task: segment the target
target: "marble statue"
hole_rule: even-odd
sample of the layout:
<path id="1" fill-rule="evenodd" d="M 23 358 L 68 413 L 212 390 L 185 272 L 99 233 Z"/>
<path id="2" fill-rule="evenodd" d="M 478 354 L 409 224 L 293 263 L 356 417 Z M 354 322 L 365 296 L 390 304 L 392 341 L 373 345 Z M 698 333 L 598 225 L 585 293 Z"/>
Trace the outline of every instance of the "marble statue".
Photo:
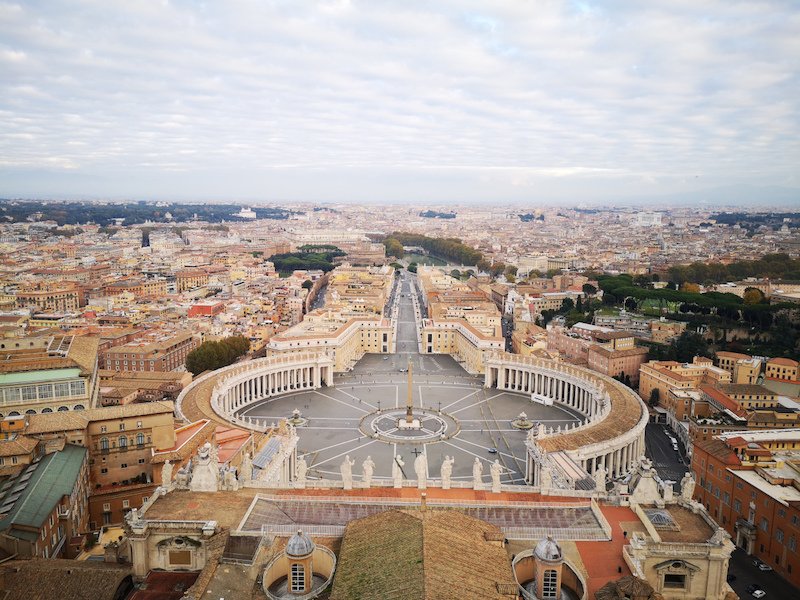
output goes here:
<path id="1" fill-rule="evenodd" d="M 442 464 L 441 469 L 442 489 L 450 489 L 451 485 L 451 479 L 454 461 L 454 458 L 446 455 Z"/>
<path id="2" fill-rule="evenodd" d="M 681 498 L 687 501 L 691 501 L 693 499 L 693 495 L 695 488 L 696 483 L 694 478 L 691 472 L 686 472 L 680 483 L 681 489 Z"/>
<path id="3" fill-rule="evenodd" d="M 393 461 L 392 470 L 393 482 L 394 488 L 401 488 L 402 486 L 403 475 L 402 468 L 405 464 L 400 455 L 398 454 Z"/>
<path id="4" fill-rule="evenodd" d="M 223 489 L 230 491 L 235 491 L 239 489 L 239 482 L 236 476 L 235 467 L 229 466 L 224 468 L 223 473 Z"/>
<path id="5" fill-rule="evenodd" d="M 240 469 L 240 474 L 239 478 L 242 484 L 250 482 L 252 479 L 252 459 L 249 453 L 246 452 L 242 458 Z"/>
<path id="6" fill-rule="evenodd" d="M 178 471 L 176 475 L 175 482 L 176 487 L 180 489 L 186 489 L 189 484 L 190 473 L 187 469 L 182 467 Z"/>
<path id="7" fill-rule="evenodd" d="M 304 488 L 306 484 L 307 468 L 307 464 L 305 459 L 301 457 L 297 459 L 296 464 L 296 479 L 297 487 Z"/>
<path id="8" fill-rule="evenodd" d="M 209 492 L 216 492 L 219 488 L 219 469 L 216 457 L 215 447 L 207 441 L 198 451 L 198 455 L 195 459 L 195 464 L 191 474 L 189 485 L 190 491 Z"/>
<path id="9" fill-rule="evenodd" d="M 483 475 L 483 465 L 478 457 L 475 458 L 473 465 L 473 488 L 476 490 L 482 490 L 483 488 L 482 473 Z"/>
<path id="10" fill-rule="evenodd" d="M 346 455 L 343 461 L 340 466 L 341 475 L 345 490 L 351 490 L 353 482 L 352 467 L 355 463 L 355 461 L 350 459 L 349 455 Z"/>
<path id="11" fill-rule="evenodd" d="M 428 472 L 427 457 L 426 453 L 423 452 L 416 456 L 414 463 L 414 469 L 417 477 L 418 489 L 426 489 L 427 485 L 427 476 Z"/>
<path id="12" fill-rule="evenodd" d="M 161 474 L 162 486 L 169 488 L 171 486 L 172 480 L 173 466 L 169 460 L 167 460 L 163 463 Z"/>
<path id="13" fill-rule="evenodd" d="M 607 474 L 605 468 L 601 465 L 595 469 L 593 473 L 593 477 L 595 482 L 596 490 L 601 491 L 606 491 L 606 482 Z"/>
<path id="14" fill-rule="evenodd" d="M 367 459 L 362 462 L 362 477 L 365 487 L 370 488 L 375 466 L 374 462 L 368 454 Z"/>
<path id="15" fill-rule="evenodd" d="M 502 467 L 500 464 L 499 459 L 495 459 L 495 461 L 491 464 L 490 468 L 490 472 L 492 481 L 492 493 L 500 493 L 501 489 L 501 479 Z"/>
<path id="16" fill-rule="evenodd" d="M 552 474 L 549 468 L 544 465 L 540 465 L 540 487 L 542 491 L 551 489 L 553 482 L 552 479 Z"/>

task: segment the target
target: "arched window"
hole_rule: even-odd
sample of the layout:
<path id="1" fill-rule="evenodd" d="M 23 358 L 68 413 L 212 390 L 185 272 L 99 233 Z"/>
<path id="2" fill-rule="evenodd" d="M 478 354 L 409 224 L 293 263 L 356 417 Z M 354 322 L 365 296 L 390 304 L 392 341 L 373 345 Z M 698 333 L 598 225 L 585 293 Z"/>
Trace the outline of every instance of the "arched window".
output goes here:
<path id="1" fill-rule="evenodd" d="M 560 595 L 557 589 L 558 578 L 557 573 L 554 569 L 549 569 L 544 572 L 543 576 L 542 599 L 557 599 Z"/>
<path id="2" fill-rule="evenodd" d="M 51 413 L 53 412 L 52 408 L 47 407 L 43 409 L 42 408 L 42 413 Z"/>
<path id="3" fill-rule="evenodd" d="M 140 447 L 144 445 L 144 434 L 140 432 L 140 433 L 137 434 L 136 438 L 136 442 L 137 446 L 141 446 Z"/>
<path id="4" fill-rule="evenodd" d="M 294 563 L 291 567 L 291 592 L 301 592 L 305 591 L 305 576 L 304 567 L 302 564 Z"/>
<path id="5" fill-rule="evenodd" d="M 121 435 L 118 439 L 118 445 L 121 451 L 122 450 L 126 450 L 127 448 L 128 441 L 126 437 Z"/>
<path id="6" fill-rule="evenodd" d="M 101 451 L 108 451 L 109 447 L 109 442 L 108 438 L 104 437 L 100 439 L 100 447 Z"/>

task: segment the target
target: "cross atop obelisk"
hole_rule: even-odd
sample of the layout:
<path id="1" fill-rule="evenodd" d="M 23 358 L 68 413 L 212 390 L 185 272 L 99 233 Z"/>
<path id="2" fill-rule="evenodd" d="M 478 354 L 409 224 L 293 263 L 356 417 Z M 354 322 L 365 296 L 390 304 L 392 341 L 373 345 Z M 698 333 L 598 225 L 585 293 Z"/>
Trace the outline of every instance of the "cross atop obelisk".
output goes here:
<path id="1" fill-rule="evenodd" d="M 412 411 L 412 370 L 413 366 L 410 356 L 408 362 L 408 375 L 407 390 L 406 413 L 406 422 L 409 426 L 414 422 Z"/>

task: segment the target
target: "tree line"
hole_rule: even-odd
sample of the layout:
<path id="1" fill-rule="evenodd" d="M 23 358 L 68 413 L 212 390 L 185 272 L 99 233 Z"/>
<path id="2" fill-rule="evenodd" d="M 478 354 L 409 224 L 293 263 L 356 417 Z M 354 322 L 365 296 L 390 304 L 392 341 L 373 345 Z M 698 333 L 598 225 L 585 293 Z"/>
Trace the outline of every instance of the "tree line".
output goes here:
<path id="1" fill-rule="evenodd" d="M 729 264 L 695 262 L 688 265 L 672 265 L 668 271 L 669 281 L 680 285 L 686 282 L 690 282 L 706 284 L 721 283 L 738 280 L 750 277 L 791 280 L 800 280 L 800 259 L 792 259 L 788 254 L 782 253 L 766 255 L 756 260 L 737 261 Z"/>
<path id="2" fill-rule="evenodd" d="M 431 255 L 457 263 L 467 265 L 476 265 L 484 258 L 480 251 L 465 244 L 459 238 L 434 238 L 419 234 L 404 232 L 394 232 L 382 241 L 387 249 L 387 255 L 397 256 L 398 246 L 418 246 L 428 251 Z"/>
<path id="3" fill-rule="evenodd" d="M 231 336 L 218 341 L 206 341 L 187 355 L 186 367 L 194 376 L 206 371 L 215 370 L 230 365 L 249 350 L 250 346 L 249 340 L 242 336 Z"/>

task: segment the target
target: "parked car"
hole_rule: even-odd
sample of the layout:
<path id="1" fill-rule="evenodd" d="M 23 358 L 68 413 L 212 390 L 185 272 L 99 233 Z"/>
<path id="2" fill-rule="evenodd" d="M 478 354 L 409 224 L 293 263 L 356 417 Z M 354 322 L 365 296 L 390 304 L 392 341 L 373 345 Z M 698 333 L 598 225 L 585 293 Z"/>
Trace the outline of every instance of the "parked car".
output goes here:
<path id="1" fill-rule="evenodd" d="M 755 598 L 760 599 L 765 597 L 766 596 L 766 592 L 762 589 L 758 589 L 751 593 L 751 595 Z"/>
<path id="2" fill-rule="evenodd" d="M 761 562 L 758 566 L 757 564 L 758 569 L 762 571 L 771 571 L 773 570 L 771 566 L 765 563 Z"/>

